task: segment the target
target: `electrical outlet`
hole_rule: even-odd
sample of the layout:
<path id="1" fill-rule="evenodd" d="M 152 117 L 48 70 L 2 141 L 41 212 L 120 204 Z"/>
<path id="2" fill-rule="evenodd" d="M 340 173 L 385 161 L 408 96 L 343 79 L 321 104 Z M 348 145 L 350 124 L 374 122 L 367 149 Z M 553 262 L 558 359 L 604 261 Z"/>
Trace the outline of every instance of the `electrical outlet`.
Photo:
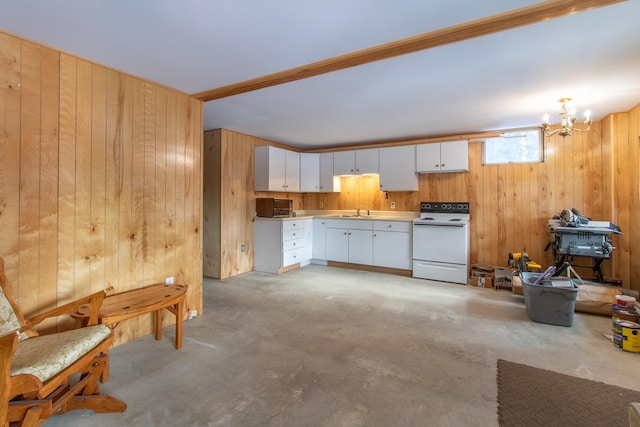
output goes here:
<path id="1" fill-rule="evenodd" d="M 391 209 L 395 209 L 396 207 L 396 203 L 392 201 L 391 203 L 390 201 L 390 207 Z"/>
<path id="2" fill-rule="evenodd" d="M 246 248 L 246 247 L 243 243 L 241 246 L 241 251 L 244 252 Z"/>
<path id="3" fill-rule="evenodd" d="M 188 320 L 194 319 L 193 318 L 197 317 L 197 310 L 191 310 L 189 311 Z"/>
<path id="4" fill-rule="evenodd" d="M 320 203 L 320 209 L 324 208 L 324 203 L 322 200 Z"/>
<path id="5" fill-rule="evenodd" d="M 165 284 L 169 285 L 173 285 L 174 283 L 174 278 L 172 275 L 171 277 L 167 277 L 165 280 Z"/>

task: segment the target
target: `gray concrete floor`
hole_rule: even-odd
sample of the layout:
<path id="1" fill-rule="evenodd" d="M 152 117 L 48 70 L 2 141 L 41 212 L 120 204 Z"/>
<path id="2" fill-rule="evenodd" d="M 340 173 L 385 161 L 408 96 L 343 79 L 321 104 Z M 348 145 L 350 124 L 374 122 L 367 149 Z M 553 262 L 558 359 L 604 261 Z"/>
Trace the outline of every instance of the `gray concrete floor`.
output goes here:
<path id="1" fill-rule="evenodd" d="M 497 291 L 368 272 L 312 265 L 279 276 L 253 272 L 222 281 L 204 279 L 204 314 L 184 324 L 184 347 L 178 351 L 173 348 L 174 327 L 166 327 L 162 341 L 155 341 L 151 335 L 114 348 L 111 353 L 111 379 L 101 390 L 125 401 L 129 407 L 123 414 L 97 414 L 87 411 L 74 411 L 48 420 L 46 426 L 447 426 L 497 426 L 496 362 L 500 358 L 638 390 L 635 374 L 640 355 L 619 350 L 604 336 L 611 333 L 610 318 L 576 312 L 572 328 L 530 322 L 522 297 L 505 290 Z"/>

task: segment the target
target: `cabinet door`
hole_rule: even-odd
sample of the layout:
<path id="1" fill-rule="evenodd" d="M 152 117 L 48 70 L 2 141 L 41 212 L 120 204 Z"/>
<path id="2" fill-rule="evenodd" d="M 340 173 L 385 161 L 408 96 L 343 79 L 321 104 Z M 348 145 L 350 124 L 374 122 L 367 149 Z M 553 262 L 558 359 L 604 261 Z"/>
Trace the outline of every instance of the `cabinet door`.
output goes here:
<path id="1" fill-rule="evenodd" d="M 356 173 L 355 168 L 355 151 L 351 150 L 347 151 L 341 151 L 333 153 L 334 159 L 334 163 L 333 167 L 334 171 L 334 175 L 352 175 Z"/>
<path id="2" fill-rule="evenodd" d="M 282 221 L 267 220 L 256 218 L 254 222 L 254 270 L 263 272 L 276 273 L 281 265 L 282 245 Z"/>
<path id="3" fill-rule="evenodd" d="M 456 141 L 454 142 L 441 143 L 441 171 L 469 171 L 468 162 L 468 141 Z"/>
<path id="4" fill-rule="evenodd" d="M 379 149 L 380 191 L 418 191 L 418 177 L 415 172 L 415 146 L 411 145 L 410 146 L 388 147 Z"/>
<path id="5" fill-rule="evenodd" d="M 334 175 L 334 153 L 322 153 L 319 155 L 320 181 L 320 185 L 319 192 L 341 192 L 341 181 L 339 176 Z"/>
<path id="6" fill-rule="evenodd" d="M 286 191 L 291 192 L 300 192 L 300 153 L 285 150 L 285 185 Z"/>
<path id="7" fill-rule="evenodd" d="M 349 252 L 348 229 L 336 228 L 326 228 L 326 259 L 329 260 L 343 262 L 349 262 Z"/>
<path id="8" fill-rule="evenodd" d="M 350 229 L 349 232 L 348 258 L 350 263 L 353 263 L 365 265 L 373 265 L 373 232 L 370 230 L 364 230 Z"/>
<path id="9" fill-rule="evenodd" d="M 286 191 L 285 180 L 285 150 L 276 147 L 268 146 L 255 147 L 254 154 L 254 187 L 255 191 Z"/>
<path id="10" fill-rule="evenodd" d="M 317 218 L 319 219 L 313 219 L 313 227 L 312 258 L 320 260 L 326 260 L 326 220 Z"/>
<path id="11" fill-rule="evenodd" d="M 320 155 L 315 153 L 300 153 L 300 192 L 316 192 L 320 191 Z"/>
<path id="12" fill-rule="evenodd" d="M 301 260 L 300 260 L 303 265 L 308 264 L 310 259 L 312 258 L 313 244 L 314 233 L 313 232 L 313 219 L 303 219 L 304 237 L 304 246 L 301 252 Z"/>
<path id="13" fill-rule="evenodd" d="M 416 145 L 416 171 L 425 173 L 434 172 L 440 172 L 440 143 L 433 143 L 429 144 Z"/>
<path id="14" fill-rule="evenodd" d="M 379 151 L 376 147 L 376 149 L 363 149 L 355 151 L 355 160 L 356 174 L 379 174 Z"/>
<path id="15" fill-rule="evenodd" d="M 375 231 L 373 241 L 373 263 L 377 266 L 410 270 L 412 262 L 411 257 L 411 244 L 410 233 L 406 232 L 380 231 Z"/>

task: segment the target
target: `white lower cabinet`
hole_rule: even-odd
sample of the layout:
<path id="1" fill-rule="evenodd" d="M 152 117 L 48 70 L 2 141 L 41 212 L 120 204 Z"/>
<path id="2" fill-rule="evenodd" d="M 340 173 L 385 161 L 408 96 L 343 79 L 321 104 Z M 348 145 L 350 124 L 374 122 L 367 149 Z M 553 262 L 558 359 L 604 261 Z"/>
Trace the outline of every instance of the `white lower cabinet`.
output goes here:
<path id="1" fill-rule="evenodd" d="M 317 260 L 326 260 L 326 220 L 321 218 L 312 219 L 313 226 L 312 259 Z"/>
<path id="2" fill-rule="evenodd" d="M 371 229 L 349 229 L 349 262 L 352 263 L 366 265 L 373 265 L 373 233 Z"/>
<path id="3" fill-rule="evenodd" d="M 377 266 L 409 270 L 411 269 L 412 253 L 411 223 L 407 221 L 374 221 L 373 254 L 373 264 Z"/>
<path id="4" fill-rule="evenodd" d="M 349 242 L 348 233 L 348 229 L 328 227 L 326 229 L 326 259 L 330 261 L 349 262 L 348 240 Z"/>
<path id="5" fill-rule="evenodd" d="M 254 224 L 254 270 L 272 273 L 281 273 L 299 262 L 302 267 L 312 262 L 324 264 L 328 261 L 410 270 L 412 265 L 411 221 L 394 221 L 359 219 L 317 218 L 295 219 L 297 218 L 275 219 L 256 218 Z"/>
<path id="6" fill-rule="evenodd" d="M 358 220 L 326 219 L 326 252 L 327 260 L 367 265 L 373 265 L 373 221 L 369 220 Z"/>
<path id="7" fill-rule="evenodd" d="M 305 228 L 311 231 L 311 219 L 267 219 L 255 218 L 254 225 L 254 270 L 271 273 L 279 273 L 285 268 L 296 264 L 305 265 L 309 263 L 311 253 L 306 243 Z"/>
<path id="8" fill-rule="evenodd" d="M 325 251 L 327 260 L 334 261 L 407 270 L 411 269 L 412 256 L 411 225 L 411 221 L 402 221 L 331 219 L 326 219 L 326 226 Z"/>

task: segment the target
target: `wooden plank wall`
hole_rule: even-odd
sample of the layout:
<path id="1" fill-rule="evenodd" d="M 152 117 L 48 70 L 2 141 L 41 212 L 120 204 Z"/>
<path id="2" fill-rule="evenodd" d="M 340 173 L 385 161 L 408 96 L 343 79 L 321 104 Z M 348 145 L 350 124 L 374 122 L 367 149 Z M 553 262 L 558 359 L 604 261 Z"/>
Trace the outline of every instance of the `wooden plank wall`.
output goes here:
<path id="1" fill-rule="evenodd" d="M 205 172 L 206 181 L 205 188 L 213 187 L 213 192 L 205 191 L 205 205 L 220 210 L 218 219 L 215 213 L 205 212 L 205 216 L 211 215 L 212 221 L 205 221 L 204 262 L 207 267 L 204 273 L 208 276 L 222 279 L 253 270 L 253 219 L 255 211 L 255 197 L 293 198 L 294 209 L 302 209 L 302 194 L 296 193 L 254 192 L 254 148 L 263 145 L 271 145 L 290 148 L 267 140 L 224 129 L 205 132 L 205 151 L 211 148 L 212 152 L 205 157 L 205 169 L 218 170 L 221 183 L 219 190 L 215 181 L 218 177 L 210 175 L 210 171 Z M 245 245 L 245 252 L 241 250 L 241 245 Z"/>
<path id="2" fill-rule="evenodd" d="M 0 32 L 0 229 L 4 230 L 0 244 L 0 254 L 5 260 L 7 273 L 20 306 L 28 316 L 112 285 L 116 293 L 163 281 L 173 275 L 177 283 L 189 284 L 186 308 L 202 311 L 202 159 L 202 103 L 176 91 L 7 34 Z M 121 343 L 153 331 L 150 316 L 129 320 L 119 331 L 117 342 Z M 57 323 L 48 323 L 47 328 L 64 329 L 70 326 L 70 319 L 62 319 Z M 165 316 L 167 324 L 174 323 L 172 316 Z"/>
<path id="3" fill-rule="evenodd" d="M 552 254 L 544 248 L 552 238 L 547 229 L 546 221 L 566 208 L 575 208 L 593 219 L 611 221 L 621 226 L 625 235 L 613 237 L 615 250 L 610 261 L 604 261 L 603 269 L 606 276 L 622 278 L 624 287 L 640 290 L 640 263 L 633 263 L 633 255 L 640 253 L 640 224 L 631 213 L 639 212 L 639 170 L 640 106 L 629 112 L 613 114 L 594 124 L 588 133 L 577 133 L 565 139 L 557 135 L 546 140 L 544 163 L 482 166 L 482 142 L 471 142 L 469 148 L 470 172 L 419 175 L 419 192 L 390 192 L 387 196 L 378 190 L 378 176 L 342 177 L 342 193 L 253 193 L 253 148 L 258 145 L 279 145 L 270 141 L 226 130 L 221 130 L 222 158 L 222 222 L 226 226 L 220 238 L 221 252 L 220 269 L 222 278 L 253 270 L 252 222 L 255 197 L 292 197 L 296 209 L 320 209 L 320 201 L 326 209 L 354 209 L 391 210 L 389 202 L 396 201 L 396 210 L 416 212 L 421 200 L 449 201 L 466 200 L 471 201 L 471 260 L 475 262 L 506 266 L 509 252 L 526 251 L 532 259 L 546 265 L 552 264 Z M 242 254 L 239 249 L 243 242 L 249 250 Z M 590 268 L 580 273 L 590 277 Z"/>

